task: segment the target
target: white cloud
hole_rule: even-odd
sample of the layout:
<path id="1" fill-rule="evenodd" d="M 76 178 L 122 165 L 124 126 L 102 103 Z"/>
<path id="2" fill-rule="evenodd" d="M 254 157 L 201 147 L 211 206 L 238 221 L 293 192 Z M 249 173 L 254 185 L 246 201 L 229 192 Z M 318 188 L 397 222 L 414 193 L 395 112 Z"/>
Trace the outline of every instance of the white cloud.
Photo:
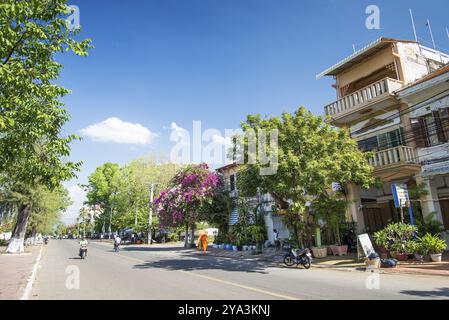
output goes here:
<path id="1" fill-rule="evenodd" d="M 172 139 L 178 139 L 184 137 L 188 132 L 187 130 L 179 126 L 174 122 L 172 122 L 169 129 L 172 131 L 171 135 Z"/>
<path id="2" fill-rule="evenodd" d="M 62 216 L 61 219 L 65 224 L 71 224 L 75 223 L 78 216 L 79 216 L 79 212 L 83 205 L 86 200 L 86 192 L 81 188 L 77 185 L 73 185 L 75 186 L 68 187 L 69 195 L 73 203 L 66 211 Z"/>
<path id="3" fill-rule="evenodd" d="M 220 135 L 215 135 L 212 137 L 212 141 L 217 144 L 222 145 L 227 147 L 232 146 L 231 139 L 230 137 L 226 137 L 226 138 Z"/>
<path id="4" fill-rule="evenodd" d="M 101 122 L 89 126 L 81 130 L 80 133 L 84 136 L 88 137 L 94 141 L 101 142 L 110 142 L 124 144 L 144 145 L 152 142 L 157 135 L 140 124 L 125 122 L 115 117 L 111 117 Z"/>

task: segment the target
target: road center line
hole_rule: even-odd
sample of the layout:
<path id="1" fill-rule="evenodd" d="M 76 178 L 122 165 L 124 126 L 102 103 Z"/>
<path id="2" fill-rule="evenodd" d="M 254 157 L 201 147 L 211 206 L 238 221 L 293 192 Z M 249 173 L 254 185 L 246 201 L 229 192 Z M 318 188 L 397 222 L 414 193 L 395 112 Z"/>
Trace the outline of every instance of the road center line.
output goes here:
<path id="1" fill-rule="evenodd" d="M 208 276 L 182 270 L 173 270 L 175 271 L 192 276 L 228 285 L 260 293 L 287 300 L 301 300 L 301 299 L 285 295 L 280 294 L 273 292 L 261 289 L 232 282 Z M 121 257 L 130 261 L 142 263 L 146 263 L 147 261 L 136 258 L 131 257 L 118 253 L 120 254 L 116 254 Z"/>

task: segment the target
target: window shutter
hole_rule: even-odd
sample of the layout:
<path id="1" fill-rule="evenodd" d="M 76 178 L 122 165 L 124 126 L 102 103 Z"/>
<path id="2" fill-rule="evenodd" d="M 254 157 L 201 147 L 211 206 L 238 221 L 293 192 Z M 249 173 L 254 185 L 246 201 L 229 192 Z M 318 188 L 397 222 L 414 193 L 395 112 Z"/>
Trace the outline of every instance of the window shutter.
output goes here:
<path id="1" fill-rule="evenodd" d="M 428 147 L 427 143 L 426 134 L 424 124 L 424 119 L 422 118 L 413 118 L 415 119 L 410 119 L 411 121 L 411 132 L 413 136 L 413 141 L 415 141 L 417 147 L 422 148 Z"/>
<path id="2" fill-rule="evenodd" d="M 433 116 L 435 120 L 436 131 L 438 136 L 438 140 L 443 143 L 447 142 L 443 129 L 442 122 L 438 111 L 434 111 L 433 114 Z"/>

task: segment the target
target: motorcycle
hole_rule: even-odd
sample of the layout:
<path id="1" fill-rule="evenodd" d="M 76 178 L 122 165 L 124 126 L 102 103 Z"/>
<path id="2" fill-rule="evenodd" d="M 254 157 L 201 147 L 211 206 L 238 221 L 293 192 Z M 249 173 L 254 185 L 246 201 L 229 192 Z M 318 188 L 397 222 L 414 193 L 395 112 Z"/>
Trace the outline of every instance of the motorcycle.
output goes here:
<path id="1" fill-rule="evenodd" d="M 119 252 L 119 244 L 115 243 L 114 244 L 114 250 L 115 252 Z"/>
<path id="2" fill-rule="evenodd" d="M 296 264 L 296 266 L 301 265 L 306 269 L 310 269 L 312 262 L 312 254 L 311 254 L 309 249 L 295 249 L 291 248 L 288 254 L 285 255 L 283 260 L 285 265 L 289 267 L 290 267 Z"/>
<path id="3" fill-rule="evenodd" d="M 87 256 L 87 247 L 81 247 L 80 250 L 79 255 L 82 260 L 84 260 Z"/>

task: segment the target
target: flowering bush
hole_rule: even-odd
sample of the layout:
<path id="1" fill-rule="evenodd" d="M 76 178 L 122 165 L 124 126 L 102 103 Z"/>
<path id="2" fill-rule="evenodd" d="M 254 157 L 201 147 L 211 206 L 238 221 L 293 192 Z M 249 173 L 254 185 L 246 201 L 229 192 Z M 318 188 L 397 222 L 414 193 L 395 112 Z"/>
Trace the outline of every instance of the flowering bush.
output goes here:
<path id="1" fill-rule="evenodd" d="M 162 192 L 158 198 L 154 201 L 154 205 L 159 215 L 160 222 L 163 227 L 179 226 L 187 224 L 194 224 L 197 220 L 201 206 L 208 202 L 212 201 L 215 189 L 221 184 L 221 178 L 215 173 L 211 172 L 206 164 L 192 165 L 188 166 L 176 174 L 171 180 L 169 189 Z"/>

